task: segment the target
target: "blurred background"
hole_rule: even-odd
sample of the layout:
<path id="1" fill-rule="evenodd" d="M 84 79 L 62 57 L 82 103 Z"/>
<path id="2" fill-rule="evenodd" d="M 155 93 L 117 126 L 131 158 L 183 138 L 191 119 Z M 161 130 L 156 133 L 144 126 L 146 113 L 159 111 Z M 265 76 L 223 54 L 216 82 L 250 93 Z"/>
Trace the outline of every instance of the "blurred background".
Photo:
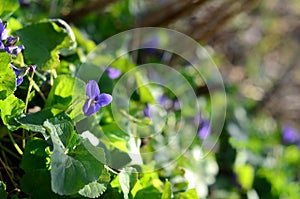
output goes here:
<path id="1" fill-rule="evenodd" d="M 195 172 L 202 172 L 202 176 L 215 176 L 215 180 L 197 181 L 206 185 L 207 190 L 202 196 L 209 198 L 300 198 L 300 133 L 300 45 L 300 0 L 292 0 L 196 0 L 94 0 L 90 1 L 78 0 L 20 0 L 23 9 L 19 10 L 19 15 L 24 15 L 23 23 L 37 20 L 46 16 L 52 18 L 62 18 L 75 27 L 81 33 L 82 37 L 78 42 L 87 53 L 98 43 L 122 31 L 138 27 L 164 27 L 179 31 L 191 37 L 206 48 L 221 71 L 226 88 L 228 109 L 225 125 L 212 161 L 218 164 L 218 173 L 209 162 L 205 165 L 200 164 Z M 197 88 L 197 95 L 204 96 L 209 94 L 204 86 Z"/>
<path id="2" fill-rule="evenodd" d="M 97 43 L 119 32 L 136 27 L 167 27 L 186 34 L 211 50 L 212 55 L 216 57 L 215 61 L 222 72 L 226 84 L 236 86 L 236 99 L 252 107 L 251 114 L 256 114 L 260 112 L 265 112 L 283 123 L 288 123 L 299 129 L 300 110 L 299 87 L 299 52 L 300 30 L 299 18 L 300 12 L 300 2 L 296 0 L 283 1 L 275 0 L 242 0 L 238 1 L 222 0 L 188 0 L 184 1 L 176 0 L 97 0 L 90 1 L 78 0 L 54 0 L 50 1 L 42 0 L 22 0 L 24 7 L 30 7 L 34 12 L 23 11 L 26 16 L 26 20 L 36 20 L 39 12 L 41 19 L 47 13 L 49 17 L 60 17 L 82 30 L 92 40 Z"/>

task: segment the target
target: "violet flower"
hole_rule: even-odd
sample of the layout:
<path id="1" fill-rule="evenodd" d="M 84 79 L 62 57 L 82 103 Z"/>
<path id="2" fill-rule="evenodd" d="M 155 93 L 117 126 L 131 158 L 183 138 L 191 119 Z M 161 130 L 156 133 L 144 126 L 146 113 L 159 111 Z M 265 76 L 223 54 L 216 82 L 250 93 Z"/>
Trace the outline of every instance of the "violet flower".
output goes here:
<path id="1" fill-rule="evenodd" d="M 2 44 L 2 41 L 7 39 L 8 35 L 8 31 L 6 29 L 7 23 L 3 22 L 2 21 L 0 18 L 0 41 Z"/>
<path id="2" fill-rule="evenodd" d="M 198 132 L 197 130 L 198 136 L 202 139 L 206 139 L 209 135 L 211 132 L 211 127 L 210 122 L 206 119 L 200 114 L 198 114 L 194 119 L 196 125 L 198 125 Z"/>
<path id="3" fill-rule="evenodd" d="M 151 113 L 150 106 L 147 104 L 145 107 L 143 113 L 144 111 L 144 116 L 150 118 L 151 118 Z"/>
<path id="4" fill-rule="evenodd" d="M 13 70 L 15 74 L 16 78 L 16 86 L 18 86 L 23 82 L 23 78 L 28 72 L 29 71 L 34 71 L 36 68 L 36 66 L 34 65 L 28 67 L 24 67 L 18 68 L 11 64 L 10 65 L 10 66 Z"/>
<path id="5" fill-rule="evenodd" d="M 171 111 L 172 110 L 176 111 L 180 110 L 181 107 L 180 102 L 178 99 L 173 99 L 173 100 L 168 97 L 164 94 L 162 95 L 158 98 L 158 102 L 163 106 L 165 107 L 167 111 Z"/>
<path id="6" fill-rule="evenodd" d="M 13 36 L 8 37 L 8 31 L 6 30 L 7 24 L 0 19 L 0 49 L 4 50 L 10 54 L 15 56 L 21 52 L 24 48 L 24 46 L 23 45 L 19 46 L 15 46 L 15 45 L 18 41 L 19 40 L 18 37 L 14 38 Z"/>
<path id="7" fill-rule="evenodd" d="M 300 136 L 297 131 L 297 130 L 292 127 L 289 125 L 284 125 L 282 128 L 282 132 L 283 140 L 285 143 L 290 144 L 298 142 L 300 143 Z"/>
<path id="8" fill-rule="evenodd" d="M 102 95 L 100 92 L 100 90 L 96 81 L 92 80 L 91 80 L 87 83 L 86 88 L 86 94 L 88 97 L 83 107 L 83 111 L 85 116 L 90 116 L 94 114 L 100 110 L 100 108 L 105 106 L 111 103 L 112 99 L 112 96 L 108 94 L 103 93 Z"/>
<path id="9" fill-rule="evenodd" d="M 109 67 L 106 68 L 105 72 L 108 74 L 109 78 L 114 79 L 118 78 L 121 74 L 121 71 L 115 68 L 109 66 Z"/>
<path id="10" fill-rule="evenodd" d="M 211 131 L 211 129 L 210 122 L 206 120 L 202 121 L 202 122 L 199 129 L 198 130 L 198 136 L 202 139 L 206 139 L 210 133 Z"/>

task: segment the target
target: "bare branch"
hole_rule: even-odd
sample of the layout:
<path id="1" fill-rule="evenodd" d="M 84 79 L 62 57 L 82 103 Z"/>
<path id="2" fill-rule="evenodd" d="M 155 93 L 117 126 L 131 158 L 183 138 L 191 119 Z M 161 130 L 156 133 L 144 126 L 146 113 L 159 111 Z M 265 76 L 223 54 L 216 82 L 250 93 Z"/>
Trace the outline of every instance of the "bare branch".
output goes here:
<path id="1" fill-rule="evenodd" d="M 78 20 L 83 17 L 84 17 L 93 12 L 99 11 L 104 9 L 104 8 L 110 4 L 114 3 L 120 0 L 96 0 L 91 2 L 90 2 L 83 7 L 77 10 L 72 11 L 67 15 L 64 17 L 66 21 L 70 22 L 74 22 Z"/>

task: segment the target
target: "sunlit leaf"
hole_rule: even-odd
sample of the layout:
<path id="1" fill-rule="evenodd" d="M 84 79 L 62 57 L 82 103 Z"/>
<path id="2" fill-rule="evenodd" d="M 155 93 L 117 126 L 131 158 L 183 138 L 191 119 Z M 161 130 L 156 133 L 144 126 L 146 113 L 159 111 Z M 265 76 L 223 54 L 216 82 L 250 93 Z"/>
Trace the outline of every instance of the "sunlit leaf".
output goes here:
<path id="1" fill-rule="evenodd" d="M 127 168 L 122 169 L 119 175 L 119 181 L 122 191 L 124 195 L 124 199 L 128 199 L 129 198 L 129 194 L 131 190 L 134 186 L 137 181 L 137 172 L 135 168 L 129 167 L 125 167 Z"/>
<path id="2" fill-rule="evenodd" d="M 1 116 L 3 122 L 9 129 L 14 130 L 16 129 L 18 125 L 16 121 L 15 122 L 15 118 L 19 117 L 22 113 L 25 107 L 25 103 L 21 100 L 16 97 L 13 94 L 9 96 L 4 100 L 0 100 L 0 104 Z"/>
<path id="3" fill-rule="evenodd" d="M 5 52 L 0 52 L 0 100 L 2 100 L 6 98 L 8 96 L 13 93 L 16 88 L 16 77 L 12 69 L 9 64 L 11 60 L 9 55 Z"/>
<path id="4" fill-rule="evenodd" d="M 16 11 L 19 7 L 19 1 L 17 0 L 0 0 L 0 17 L 1 19 L 5 19 L 7 18 Z"/>
<path id="5" fill-rule="evenodd" d="M 70 195 L 75 194 L 86 185 L 97 180 L 101 176 L 104 166 L 105 160 L 105 156 L 104 151 L 100 148 L 93 146 L 88 139 L 82 139 L 81 142 L 77 142 L 77 146 L 69 147 L 65 146 L 69 144 L 72 139 L 75 130 L 71 128 L 70 121 L 63 118 L 55 119 L 45 121 L 44 125 L 51 135 L 51 139 L 53 144 L 53 152 L 51 156 L 51 186 L 53 191 L 61 195 Z"/>
<path id="6" fill-rule="evenodd" d="M 58 67 L 59 63 L 59 52 L 63 49 L 67 49 L 71 48 L 74 43 L 72 34 L 71 29 L 61 28 L 57 24 L 50 20 L 51 21 L 42 22 L 29 25 L 17 31 L 18 36 L 19 35 L 21 43 L 25 46 L 26 50 L 24 52 L 24 56 L 27 64 L 34 64 L 38 67 L 44 70 L 54 69 L 54 68 Z"/>

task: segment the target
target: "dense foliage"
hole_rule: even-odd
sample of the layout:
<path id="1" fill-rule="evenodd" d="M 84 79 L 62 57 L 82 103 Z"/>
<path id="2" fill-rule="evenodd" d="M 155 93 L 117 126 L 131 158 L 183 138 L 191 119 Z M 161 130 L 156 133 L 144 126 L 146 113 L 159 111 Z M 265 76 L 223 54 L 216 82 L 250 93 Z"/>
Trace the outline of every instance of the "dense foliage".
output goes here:
<path id="1" fill-rule="evenodd" d="M 204 198 L 284 198 L 297 199 L 300 195 L 300 135 L 294 127 L 289 124 L 282 125 L 267 113 L 250 114 L 257 102 L 252 99 L 241 100 L 237 98 L 237 85 L 229 84 L 221 85 L 217 71 L 208 67 L 216 67 L 214 63 L 222 65 L 222 57 L 208 47 L 196 52 L 201 55 L 200 70 L 194 67 L 193 60 L 185 60 L 186 55 L 175 53 L 180 51 L 185 41 L 172 40 L 172 33 L 164 30 L 153 37 L 146 37 L 142 44 L 147 48 L 133 48 L 131 42 L 127 38 L 132 32 L 117 34 L 133 27 L 134 15 L 132 5 L 134 1 L 126 0 L 109 5 L 100 19 L 95 15 L 89 15 L 75 24 L 67 22 L 72 15 L 66 15 L 65 19 L 56 18 L 61 13 L 68 12 L 68 1 L 36 1 L 0 0 L 0 162 L 0 198 L 132 198 L 136 199 L 169 198 L 187 199 Z M 167 52 L 163 47 L 168 45 L 170 41 L 175 52 Z M 84 6 L 85 1 L 78 1 L 78 7 Z M 204 56 L 208 51 L 212 58 Z M 139 33 L 150 32 L 146 29 Z M 223 98 L 226 90 L 227 99 Z M 175 38 L 180 34 L 174 32 Z"/>

